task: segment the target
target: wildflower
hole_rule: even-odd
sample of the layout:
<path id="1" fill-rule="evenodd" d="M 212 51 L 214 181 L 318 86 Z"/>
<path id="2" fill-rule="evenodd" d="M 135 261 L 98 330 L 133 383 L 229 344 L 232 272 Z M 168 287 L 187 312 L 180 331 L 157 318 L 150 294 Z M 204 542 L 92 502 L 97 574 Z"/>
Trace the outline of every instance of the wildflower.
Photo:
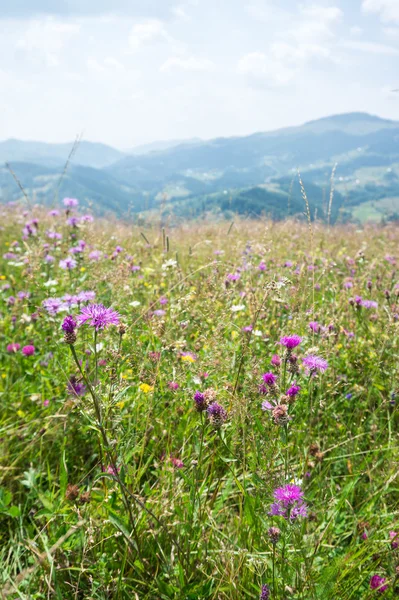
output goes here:
<path id="1" fill-rule="evenodd" d="M 68 257 L 64 260 L 60 260 L 59 265 L 62 269 L 70 270 L 75 268 L 77 265 L 77 264 L 76 260 L 71 257 Z"/>
<path id="2" fill-rule="evenodd" d="M 212 424 L 215 428 L 220 428 L 227 419 L 228 415 L 224 408 L 216 402 L 214 402 L 208 406 L 207 411 L 210 420 Z"/>
<path id="3" fill-rule="evenodd" d="M 166 305 L 168 303 L 168 299 L 164 296 L 161 296 L 159 299 L 159 303 L 162 305 Z"/>
<path id="4" fill-rule="evenodd" d="M 35 352 L 35 347 L 32 345 L 27 345 L 22 348 L 22 354 L 25 356 L 30 356 L 34 354 Z"/>
<path id="5" fill-rule="evenodd" d="M 94 217 L 92 215 L 88 214 L 84 215 L 82 215 L 80 219 L 82 223 L 83 222 L 92 222 L 94 221 Z"/>
<path id="6" fill-rule="evenodd" d="M 79 203 L 78 199 L 65 197 L 63 200 L 63 203 L 66 208 L 73 208 L 77 207 Z"/>
<path id="7" fill-rule="evenodd" d="M 59 216 L 60 213 L 59 210 L 55 209 L 48 211 L 48 215 L 54 217 Z"/>
<path id="8" fill-rule="evenodd" d="M 78 223 L 79 223 L 79 219 L 76 217 L 71 217 L 67 219 L 67 224 L 71 226 L 72 227 L 77 227 Z"/>
<path id="9" fill-rule="evenodd" d="M 68 392 L 72 395 L 77 396 L 84 396 L 86 392 L 86 386 L 81 382 L 79 382 L 75 376 L 72 376 L 69 381 L 67 387 Z"/>
<path id="10" fill-rule="evenodd" d="M 288 485 L 276 489 L 273 494 L 275 502 L 271 505 L 269 515 L 282 516 L 286 519 L 295 520 L 301 517 L 306 517 L 308 513 L 306 504 L 303 499 L 304 493 L 298 485 L 286 484 Z"/>
<path id="11" fill-rule="evenodd" d="M 279 540 L 281 532 L 279 528 L 277 527 L 270 527 L 268 531 L 268 535 L 273 545 L 276 545 Z"/>
<path id="12" fill-rule="evenodd" d="M 277 367 L 281 365 L 281 359 L 278 354 L 272 356 L 271 363 L 272 365 Z"/>
<path id="13" fill-rule="evenodd" d="M 264 373 L 262 376 L 263 381 L 269 386 L 271 387 L 275 385 L 277 380 L 277 376 L 272 373 L 268 372 L 270 373 Z"/>
<path id="14" fill-rule="evenodd" d="M 375 309 L 378 308 L 378 303 L 374 301 L 365 299 L 367 300 L 362 300 L 360 304 L 363 307 L 368 309 L 375 308 Z"/>
<path id="15" fill-rule="evenodd" d="M 267 266 L 265 262 L 263 261 L 261 261 L 258 266 L 258 269 L 261 271 L 265 271 L 267 270 Z"/>
<path id="16" fill-rule="evenodd" d="M 20 348 L 20 344 L 18 343 L 12 343 L 7 345 L 7 352 L 12 353 L 16 353 Z"/>
<path id="17" fill-rule="evenodd" d="M 42 305 L 50 315 L 54 315 L 61 311 L 64 307 L 65 306 L 61 299 L 57 298 L 48 298 L 48 299 L 43 300 Z"/>
<path id="18" fill-rule="evenodd" d="M 204 411 L 208 408 L 208 404 L 205 398 L 204 394 L 199 391 L 195 391 L 194 398 L 196 409 L 199 413 Z"/>
<path id="19" fill-rule="evenodd" d="M 246 333 L 251 333 L 253 330 L 253 326 L 251 325 L 247 325 L 249 326 L 244 326 L 242 329 L 243 332 Z"/>
<path id="20" fill-rule="evenodd" d="M 171 456 L 170 459 L 171 462 L 173 466 L 174 467 L 179 469 L 184 467 L 184 464 L 182 460 Z"/>
<path id="21" fill-rule="evenodd" d="M 376 574 L 371 577 L 370 582 L 370 588 L 374 590 L 379 590 L 377 591 L 381 594 L 383 593 L 388 589 L 388 585 L 385 584 L 386 578 L 380 576 Z"/>
<path id="22" fill-rule="evenodd" d="M 189 362 L 194 363 L 197 359 L 196 355 L 190 352 L 182 352 L 180 355 L 181 360 L 185 362 Z"/>
<path id="23" fill-rule="evenodd" d="M 169 381 L 171 382 L 168 382 L 168 385 L 169 389 L 174 390 L 180 389 L 179 388 L 179 384 L 173 381 Z"/>
<path id="24" fill-rule="evenodd" d="M 305 367 L 306 372 L 309 374 L 313 374 L 319 371 L 322 373 L 324 373 L 328 367 L 328 362 L 322 358 L 314 355 L 310 355 L 302 359 L 302 362 Z"/>
<path id="25" fill-rule="evenodd" d="M 102 252 L 98 250 L 93 250 L 89 255 L 89 259 L 92 261 L 96 261 L 100 260 L 101 256 L 102 256 Z"/>
<path id="26" fill-rule="evenodd" d="M 291 336 L 285 336 L 280 338 L 280 344 L 281 344 L 286 347 L 288 351 L 292 350 L 300 344 L 302 340 L 298 335 L 293 335 Z"/>
<path id="27" fill-rule="evenodd" d="M 154 386 L 148 385 L 150 384 L 143 383 L 139 385 L 139 389 L 145 393 L 146 394 L 154 390 Z"/>
<path id="28" fill-rule="evenodd" d="M 320 324 L 316 321 L 312 321 L 310 322 L 309 323 L 309 328 L 315 333 L 319 333 L 321 329 L 321 328 Z"/>
<path id="29" fill-rule="evenodd" d="M 49 264 L 53 263 L 54 261 L 55 263 L 55 259 L 54 256 L 53 256 L 49 254 L 48 254 L 44 257 L 44 261 Z"/>
<path id="30" fill-rule="evenodd" d="M 152 312 L 154 313 L 151 313 L 155 316 L 165 316 L 166 312 L 166 311 L 162 309 L 158 309 Z"/>
<path id="31" fill-rule="evenodd" d="M 288 406 L 285 404 L 277 404 L 272 410 L 272 414 L 276 425 L 285 425 L 290 419 L 289 415 L 288 414 Z"/>
<path id="32" fill-rule="evenodd" d="M 64 334 L 64 340 L 67 344 L 71 344 L 75 343 L 76 339 L 76 334 L 75 330 L 77 326 L 77 323 L 71 315 L 67 315 L 69 316 L 66 316 L 62 324 L 62 328 L 65 333 Z"/>
<path id="33" fill-rule="evenodd" d="M 270 596 L 270 589 L 268 585 L 267 584 L 263 584 L 262 587 L 261 591 L 260 600 L 269 600 Z"/>
<path id="34" fill-rule="evenodd" d="M 294 397 L 300 392 L 301 388 L 301 387 L 297 385 L 295 384 L 296 383 L 292 384 L 286 392 L 286 395 L 292 398 Z"/>
<path id="35" fill-rule="evenodd" d="M 78 317 L 78 321 L 80 325 L 84 324 L 90 321 L 90 325 L 96 329 L 96 331 L 106 328 L 111 325 L 118 325 L 119 323 L 120 316 L 117 312 L 110 308 L 107 308 L 101 304 L 92 304 L 81 308 L 81 313 Z"/>

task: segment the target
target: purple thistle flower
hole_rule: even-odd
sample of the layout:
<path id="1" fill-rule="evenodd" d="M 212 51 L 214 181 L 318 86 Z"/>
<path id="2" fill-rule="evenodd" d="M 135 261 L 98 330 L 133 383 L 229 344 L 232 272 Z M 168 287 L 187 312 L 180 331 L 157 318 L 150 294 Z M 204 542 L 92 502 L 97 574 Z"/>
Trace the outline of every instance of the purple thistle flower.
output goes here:
<path id="1" fill-rule="evenodd" d="M 81 216 L 81 222 L 92 222 L 94 221 L 94 217 L 92 215 L 88 214 Z"/>
<path id="2" fill-rule="evenodd" d="M 310 355 L 303 358 L 302 362 L 305 368 L 306 372 L 312 374 L 318 371 L 324 373 L 328 367 L 328 362 L 322 358 L 314 355 Z"/>
<path id="3" fill-rule="evenodd" d="M 385 584 L 386 578 L 380 576 L 376 574 L 371 577 L 370 582 L 370 588 L 374 590 L 379 590 L 377 591 L 381 594 L 383 593 L 388 589 L 388 585 Z"/>
<path id="4" fill-rule="evenodd" d="M 77 327 L 77 323 L 71 315 L 69 315 L 64 318 L 62 325 L 62 329 L 67 333 L 73 333 Z"/>
<path id="5" fill-rule="evenodd" d="M 285 336 L 280 338 L 280 344 L 281 344 L 286 347 L 289 351 L 293 349 L 299 345 L 301 343 L 302 339 L 297 335 L 294 335 L 290 336 Z"/>
<path id="6" fill-rule="evenodd" d="M 78 218 L 73 216 L 67 219 L 67 224 L 71 226 L 72 227 L 77 227 L 78 223 L 79 223 L 79 219 Z"/>
<path id="7" fill-rule="evenodd" d="M 280 488 L 277 488 L 274 493 L 275 502 L 271 505 L 269 514 L 275 516 L 282 516 L 286 519 L 295 520 L 298 518 L 302 518 L 307 516 L 307 506 L 303 499 L 304 494 L 300 487 L 296 485 L 288 484 Z"/>
<path id="8" fill-rule="evenodd" d="M 65 306 L 62 300 L 58 298 L 48 298 L 48 299 L 43 300 L 42 305 L 50 315 L 54 315 L 61 311 L 64 307 Z"/>
<path id="9" fill-rule="evenodd" d="M 277 380 L 277 376 L 272 373 L 268 372 L 269 373 L 264 373 L 262 376 L 263 381 L 269 386 L 274 386 Z"/>
<path id="10" fill-rule="evenodd" d="M 206 410 L 207 408 L 207 402 L 203 393 L 199 391 L 196 391 L 194 395 L 194 399 L 196 407 L 197 412 L 202 412 Z"/>
<path id="11" fill-rule="evenodd" d="M 55 258 L 52 255 L 48 254 L 44 257 L 44 261 L 49 264 L 55 262 Z"/>
<path id="12" fill-rule="evenodd" d="M 92 301 L 95 299 L 96 293 L 93 291 L 84 291 L 82 292 L 81 292 L 76 296 L 77 302 L 83 302 Z"/>
<path id="13" fill-rule="evenodd" d="M 79 203 L 78 199 L 65 197 L 63 200 L 63 203 L 65 207 L 69 208 L 73 208 L 77 207 Z"/>
<path id="14" fill-rule="evenodd" d="M 321 328 L 320 324 L 316 321 L 312 321 L 310 322 L 309 323 L 309 327 L 313 332 L 318 333 L 320 332 Z"/>
<path id="15" fill-rule="evenodd" d="M 290 397 L 294 397 L 300 392 L 301 388 L 301 387 L 297 385 L 295 384 L 296 383 L 292 384 L 286 392 L 286 395 Z"/>
<path id="16" fill-rule="evenodd" d="M 107 308 L 101 304 L 92 304 L 81 308 L 81 314 L 77 317 L 80 325 L 90 322 L 89 324 L 97 330 L 103 329 L 111 325 L 119 325 L 120 316 L 117 312 L 110 308 Z"/>
<path id="17" fill-rule="evenodd" d="M 271 364 L 274 366 L 278 366 L 277 367 L 281 365 L 281 359 L 278 354 L 274 355 L 273 356 L 271 360 Z"/>
<path id="18" fill-rule="evenodd" d="M 60 213 L 59 210 L 55 209 L 51 210 L 48 213 L 49 216 L 53 216 L 54 217 L 59 216 Z"/>
<path id="19" fill-rule="evenodd" d="M 214 427 L 218 428 L 226 421 L 228 416 L 226 411 L 221 405 L 216 402 L 214 402 L 208 406 L 207 411 L 210 420 Z"/>
<path id="20" fill-rule="evenodd" d="M 267 270 L 267 266 L 265 262 L 263 261 L 261 261 L 258 266 L 258 269 L 261 271 L 265 271 Z"/>
<path id="21" fill-rule="evenodd" d="M 166 313 L 166 311 L 162 309 L 158 309 L 152 312 L 154 313 L 151 313 L 155 316 L 164 316 Z"/>
<path id="22" fill-rule="evenodd" d="M 377 309 L 378 307 L 378 303 L 375 301 L 369 300 L 365 299 L 367 300 L 362 300 L 360 304 L 363 307 L 369 309 L 373 308 Z"/>
<path id="23" fill-rule="evenodd" d="M 102 252 L 98 250 L 93 250 L 89 255 L 89 259 L 92 261 L 96 261 L 100 260 L 101 256 L 102 256 Z"/>
<path id="24" fill-rule="evenodd" d="M 304 494 L 300 487 L 292 484 L 288 484 L 284 486 L 275 490 L 273 494 L 275 499 L 286 507 L 294 504 L 302 499 Z"/>
<path id="25" fill-rule="evenodd" d="M 270 596 L 270 589 L 268 585 L 267 584 L 263 584 L 261 589 L 260 600 L 269 600 Z"/>
<path id="26" fill-rule="evenodd" d="M 76 260 L 71 257 L 68 257 L 64 260 L 60 260 L 59 265 L 62 269 L 70 270 L 76 267 L 78 265 L 77 264 Z"/>

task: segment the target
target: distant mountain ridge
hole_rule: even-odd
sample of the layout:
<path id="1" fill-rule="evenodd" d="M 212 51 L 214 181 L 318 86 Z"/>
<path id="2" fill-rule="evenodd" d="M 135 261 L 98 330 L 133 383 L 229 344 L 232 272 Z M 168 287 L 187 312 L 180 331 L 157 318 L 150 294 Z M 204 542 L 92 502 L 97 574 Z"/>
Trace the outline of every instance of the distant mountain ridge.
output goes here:
<path id="1" fill-rule="evenodd" d="M 311 191 L 310 201 L 313 211 L 323 218 L 325 214 L 325 199 L 329 194 L 331 173 L 336 162 L 334 218 L 366 218 L 370 213 L 390 217 L 399 215 L 399 122 L 360 112 L 335 115 L 308 122 L 304 125 L 248 135 L 208 140 L 192 140 L 157 142 L 137 148 L 135 153 L 126 153 L 102 144 L 81 142 L 60 189 L 70 196 L 73 190 L 85 202 L 92 202 L 96 212 L 112 211 L 122 215 L 127 211 L 139 213 L 162 209 L 183 216 L 197 216 L 215 210 L 222 213 L 250 211 L 252 215 L 264 213 L 279 218 L 296 213 L 302 205 L 300 190 L 289 183 L 297 178 L 297 168 Z M 54 192 L 55 180 L 73 145 L 9 141 L 0 143 L 0 161 L 10 161 L 22 182 L 43 202 L 48 202 Z M 18 198 L 20 193 L 6 169 L 0 169 L 0 190 L 2 198 Z M 295 194 L 290 199 L 291 187 Z"/>
<path id="2" fill-rule="evenodd" d="M 73 142 L 56 144 L 32 141 L 23 141 L 15 139 L 10 139 L 0 143 L 0 163 L 11 162 L 24 162 L 54 166 L 64 165 L 66 162 L 74 144 Z M 96 168 L 102 168 L 110 165 L 123 157 L 124 153 L 105 144 L 86 141 L 80 141 L 74 161 L 79 164 Z"/>

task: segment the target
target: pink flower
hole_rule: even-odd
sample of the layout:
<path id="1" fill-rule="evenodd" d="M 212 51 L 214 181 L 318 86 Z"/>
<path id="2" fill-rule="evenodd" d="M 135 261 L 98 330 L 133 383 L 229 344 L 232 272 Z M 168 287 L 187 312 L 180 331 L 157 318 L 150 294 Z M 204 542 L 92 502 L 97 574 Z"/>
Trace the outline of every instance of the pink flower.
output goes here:
<path id="1" fill-rule="evenodd" d="M 35 352 L 35 347 L 32 345 L 27 345 L 22 348 L 22 352 L 24 356 L 30 356 L 34 354 Z"/>
<path id="2" fill-rule="evenodd" d="M 20 348 L 20 344 L 18 343 L 12 343 L 8 345 L 7 346 L 7 352 L 12 353 L 16 353 Z"/>

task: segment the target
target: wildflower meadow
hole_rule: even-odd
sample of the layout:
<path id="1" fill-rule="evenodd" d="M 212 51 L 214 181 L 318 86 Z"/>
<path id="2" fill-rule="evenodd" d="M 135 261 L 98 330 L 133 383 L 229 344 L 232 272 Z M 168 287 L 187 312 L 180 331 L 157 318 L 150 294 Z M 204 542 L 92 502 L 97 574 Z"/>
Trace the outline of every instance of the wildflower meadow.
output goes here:
<path id="1" fill-rule="evenodd" d="M 14 204 L 1 207 L 0 325 L 1 376 L 0 449 L 0 598 L 24 599 L 273 600 L 369 600 L 399 596 L 398 442 L 399 358 L 399 230 L 395 224 L 358 227 L 351 224 L 329 227 L 318 222 L 247 220 L 179 224 L 150 222 L 134 225 L 81 213 L 78 200 L 66 197 L 57 209 Z"/>

